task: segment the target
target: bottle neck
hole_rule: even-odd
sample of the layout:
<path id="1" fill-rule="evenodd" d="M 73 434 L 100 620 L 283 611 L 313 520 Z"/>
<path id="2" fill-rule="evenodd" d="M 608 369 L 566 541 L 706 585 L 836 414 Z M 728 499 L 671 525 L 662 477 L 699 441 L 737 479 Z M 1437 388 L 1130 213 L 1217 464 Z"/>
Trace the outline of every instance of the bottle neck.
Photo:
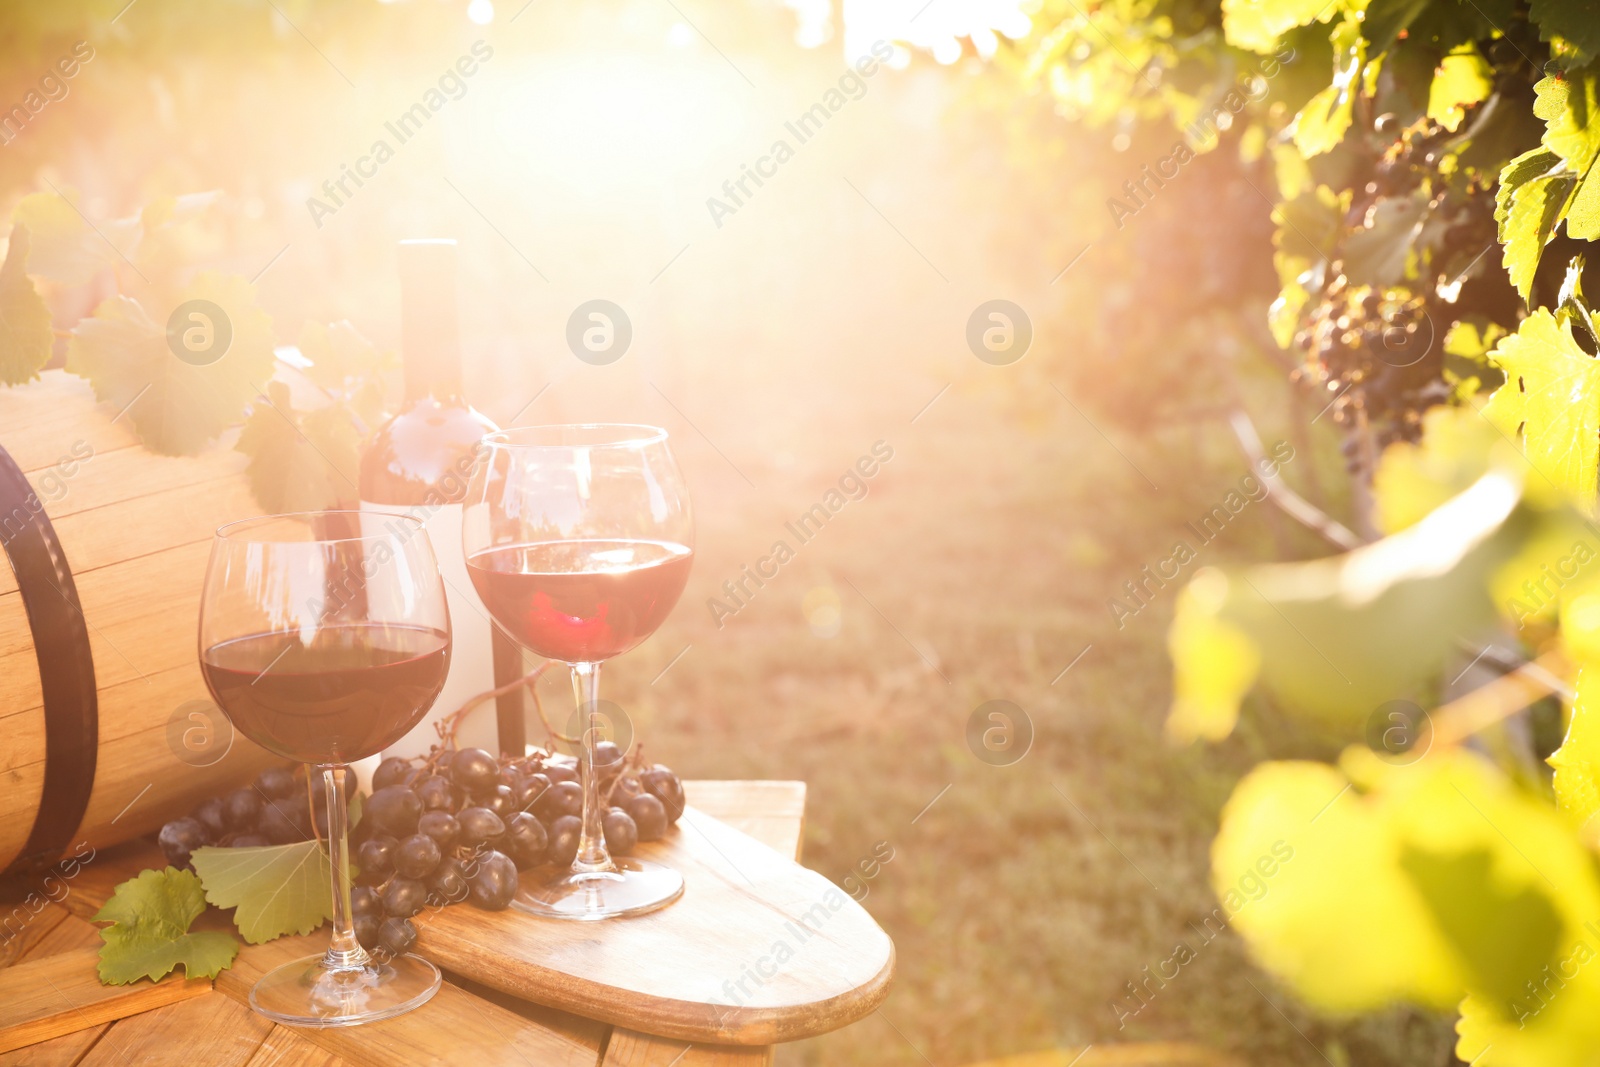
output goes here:
<path id="1" fill-rule="evenodd" d="M 407 403 L 431 396 L 436 398 L 459 397 L 462 391 L 461 357 L 454 245 L 447 248 L 413 249 L 411 256 L 402 255 L 401 270 L 402 352 Z"/>

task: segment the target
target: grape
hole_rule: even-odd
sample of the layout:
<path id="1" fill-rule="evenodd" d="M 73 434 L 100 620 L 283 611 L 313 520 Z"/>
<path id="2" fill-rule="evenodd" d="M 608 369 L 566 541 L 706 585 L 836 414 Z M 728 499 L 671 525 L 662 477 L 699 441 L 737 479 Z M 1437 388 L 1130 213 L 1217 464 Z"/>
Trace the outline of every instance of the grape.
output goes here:
<path id="1" fill-rule="evenodd" d="M 460 825 L 457 819 L 448 812 L 431 810 L 423 813 L 418 822 L 418 832 L 432 838 L 441 850 L 449 848 L 456 841 L 460 834 Z"/>
<path id="2" fill-rule="evenodd" d="M 553 783 L 564 782 L 578 783 L 579 775 L 575 764 L 571 764 L 564 762 L 546 762 L 541 772 Z"/>
<path id="3" fill-rule="evenodd" d="M 351 913 L 353 917 L 371 916 L 381 918 L 382 912 L 382 901 L 381 894 L 374 888 L 363 886 L 358 886 L 351 889 Z"/>
<path id="4" fill-rule="evenodd" d="M 450 761 L 450 779 L 458 786 L 471 793 L 486 792 L 499 782 L 500 769 L 497 762 L 491 754 L 480 748 L 468 748 L 458 751 Z"/>
<path id="5" fill-rule="evenodd" d="M 378 836 L 363 842 L 357 850 L 356 860 L 362 882 L 368 884 L 379 884 L 392 872 L 398 843 L 394 837 Z"/>
<path id="6" fill-rule="evenodd" d="M 430 776 L 414 787 L 425 811 L 452 811 L 457 807 L 458 799 L 455 790 L 448 779 L 440 776 Z"/>
<path id="7" fill-rule="evenodd" d="M 511 788 L 505 785 L 498 785 L 490 792 L 485 794 L 478 801 L 479 806 L 486 808 L 502 818 L 517 810 L 515 795 Z"/>
<path id="8" fill-rule="evenodd" d="M 304 825 L 295 818 L 296 807 L 294 801 L 287 799 L 275 799 L 265 804 L 258 822 L 259 831 L 274 844 L 286 844 L 304 840 L 310 836 Z"/>
<path id="9" fill-rule="evenodd" d="M 563 781 L 555 783 L 534 802 L 533 813 L 546 823 L 550 823 L 561 817 L 580 814 L 582 807 L 583 789 L 574 781 Z"/>
<path id="10" fill-rule="evenodd" d="M 581 832 L 581 821 L 577 816 L 566 815 L 555 819 L 548 831 L 549 840 L 545 859 L 546 863 L 553 864 L 564 867 L 570 865 L 576 856 Z"/>
<path id="11" fill-rule="evenodd" d="M 621 777 L 613 787 L 610 796 L 613 804 L 620 806 L 645 792 L 644 787 L 637 776 L 629 774 Z"/>
<path id="12" fill-rule="evenodd" d="M 230 842 L 230 847 L 238 848 L 247 847 L 265 847 L 271 844 L 268 838 L 258 833 L 251 832 L 235 835 Z"/>
<path id="13" fill-rule="evenodd" d="M 498 840 L 505 831 L 505 825 L 501 818 L 490 810 L 480 807 L 470 807 L 463 809 L 456 817 L 461 829 L 459 843 L 468 847 L 472 847 Z"/>
<path id="14" fill-rule="evenodd" d="M 607 848 L 610 852 L 621 855 L 625 855 L 632 851 L 639 841 L 638 827 L 628 812 L 620 808 L 612 807 L 603 818 L 603 830 Z"/>
<path id="15" fill-rule="evenodd" d="M 429 893 L 428 902 L 439 905 L 462 902 L 469 894 L 468 884 L 460 864 L 452 858 L 446 857 L 425 881 Z"/>
<path id="16" fill-rule="evenodd" d="M 407 918 L 392 917 L 384 920 L 378 932 L 377 943 L 380 950 L 393 958 L 406 954 L 414 944 L 417 938 L 417 931 L 413 923 Z"/>
<path id="17" fill-rule="evenodd" d="M 531 814 L 516 812 L 506 819 L 506 832 L 502 841 L 502 848 L 519 869 L 527 869 L 538 865 L 543 862 L 548 842 L 548 834 L 543 824 Z"/>
<path id="18" fill-rule="evenodd" d="M 641 776 L 641 781 L 647 791 L 661 801 L 666 811 L 669 824 L 675 824 L 685 808 L 685 796 L 681 782 L 677 775 L 662 764 L 658 764 Z"/>
<path id="19" fill-rule="evenodd" d="M 167 823 L 161 829 L 158 840 L 163 853 L 170 864 L 181 869 L 191 869 L 191 855 L 194 850 L 207 844 L 207 831 L 200 821 L 192 817 L 183 817 Z"/>
<path id="20" fill-rule="evenodd" d="M 414 774 L 409 760 L 398 757 L 390 757 L 383 760 L 374 772 L 372 779 L 372 787 L 375 791 L 393 785 L 407 785 Z"/>
<path id="21" fill-rule="evenodd" d="M 518 889 L 518 879 L 516 866 L 509 857 L 497 851 L 490 851 L 479 863 L 469 882 L 470 901 L 476 906 L 485 910 L 502 910 L 510 904 Z"/>
<path id="22" fill-rule="evenodd" d="M 535 773 L 518 779 L 514 787 L 517 811 L 528 811 L 540 795 L 551 786 L 551 780 L 541 773 Z"/>
<path id="23" fill-rule="evenodd" d="M 254 828 L 262 808 L 262 801 L 260 796 L 254 789 L 246 787 L 235 790 L 227 794 L 223 801 L 222 815 L 224 824 L 231 830 L 238 831 Z"/>
<path id="24" fill-rule="evenodd" d="M 422 882 L 407 878 L 395 877 L 389 883 L 383 894 L 383 904 L 385 912 L 392 917 L 408 918 L 420 912 L 426 904 L 427 891 Z"/>
<path id="25" fill-rule="evenodd" d="M 292 771 L 287 768 L 276 767 L 264 770 L 258 776 L 255 783 L 256 788 L 266 797 L 272 799 L 286 799 L 294 796 L 297 790 L 297 783 Z"/>
<path id="26" fill-rule="evenodd" d="M 636 824 L 638 840 L 646 842 L 657 840 L 665 834 L 668 825 L 665 807 L 657 797 L 647 793 L 636 797 L 629 801 L 625 808 Z"/>
<path id="27" fill-rule="evenodd" d="M 223 819 L 223 798 L 214 797 L 202 804 L 194 813 L 194 818 L 201 823 L 206 833 L 206 844 L 215 844 L 228 832 Z"/>
<path id="28" fill-rule="evenodd" d="M 396 837 L 408 836 L 415 831 L 423 805 L 417 794 L 403 786 L 390 786 L 371 793 L 365 807 L 366 817 L 371 819 L 378 828 Z"/>
<path id="29" fill-rule="evenodd" d="M 441 849 L 433 838 L 424 833 L 419 833 L 402 840 L 398 845 L 393 862 L 397 875 L 411 879 L 423 879 L 436 868 L 441 858 Z"/>
<path id="30" fill-rule="evenodd" d="M 602 781 L 614 776 L 621 770 L 624 753 L 616 743 L 608 740 L 596 742 L 594 749 L 594 762 L 597 773 Z"/>
<path id="31" fill-rule="evenodd" d="M 383 921 L 381 915 L 363 915 L 354 919 L 352 925 L 357 939 L 363 948 L 370 951 L 378 947 L 378 935 Z"/>

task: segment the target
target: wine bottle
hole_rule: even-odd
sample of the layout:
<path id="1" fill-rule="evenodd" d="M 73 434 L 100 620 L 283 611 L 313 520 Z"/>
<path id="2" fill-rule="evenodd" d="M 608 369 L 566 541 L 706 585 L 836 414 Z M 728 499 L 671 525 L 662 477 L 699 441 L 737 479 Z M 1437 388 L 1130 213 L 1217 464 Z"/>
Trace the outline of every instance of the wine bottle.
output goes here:
<path id="1" fill-rule="evenodd" d="M 462 504 L 482 436 L 498 428 L 463 399 L 458 303 L 456 241 L 449 239 L 402 240 L 399 245 L 405 397 L 399 412 L 374 435 L 362 458 L 359 486 L 364 523 L 382 524 L 384 516 L 403 512 L 424 521 L 446 588 L 453 634 L 451 663 L 443 690 L 425 719 L 385 752 L 390 755 L 416 756 L 439 740 L 433 724 L 473 696 L 523 674 L 522 652 L 492 625 L 470 582 L 462 545 Z M 458 744 L 522 752 L 524 698 L 519 690 L 498 698 L 498 717 L 476 712 L 457 733 Z"/>

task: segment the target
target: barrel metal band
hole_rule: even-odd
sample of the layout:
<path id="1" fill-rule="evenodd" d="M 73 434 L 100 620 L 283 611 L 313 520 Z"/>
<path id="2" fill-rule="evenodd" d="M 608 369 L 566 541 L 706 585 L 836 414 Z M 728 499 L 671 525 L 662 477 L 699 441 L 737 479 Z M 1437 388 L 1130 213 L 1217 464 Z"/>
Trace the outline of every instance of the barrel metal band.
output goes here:
<path id="1" fill-rule="evenodd" d="M 45 728 L 45 765 L 42 791 L 29 837 L 21 853 L 0 875 L 0 881 L 14 884 L 46 869 L 67 849 L 82 822 L 95 778 L 98 747 L 98 711 L 97 690 L 87 625 L 64 550 L 40 500 L 14 459 L 0 446 L 0 542 L 14 572 L 29 624 L 41 682 Z"/>

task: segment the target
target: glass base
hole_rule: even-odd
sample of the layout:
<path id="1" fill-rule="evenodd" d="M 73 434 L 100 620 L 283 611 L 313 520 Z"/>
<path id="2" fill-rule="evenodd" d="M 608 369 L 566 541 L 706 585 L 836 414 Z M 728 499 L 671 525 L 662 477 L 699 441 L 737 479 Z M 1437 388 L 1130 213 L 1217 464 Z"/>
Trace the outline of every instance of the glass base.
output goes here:
<path id="1" fill-rule="evenodd" d="M 646 913 L 666 906 L 682 895 L 684 887 L 682 876 L 672 868 L 646 860 L 612 857 L 616 870 L 608 872 L 588 872 L 564 871 L 541 883 L 528 878 L 511 904 L 521 910 L 542 917 L 589 921 Z"/>
<path id="2" fill-rule="evenodd" d="M 421 1006 L 433 997 L 442 983 L 439 969 L 417 955 L 408 954 L 362 968 L 336 971 L 326 968 L 324 955 L 306 957 L 272 970 L 257 981 L 250 993 L 250 1005 L 259 1013 L 279 1023 L 294 1026 L 321 1028 L 358 1025 L 396 1016 Z"/>

